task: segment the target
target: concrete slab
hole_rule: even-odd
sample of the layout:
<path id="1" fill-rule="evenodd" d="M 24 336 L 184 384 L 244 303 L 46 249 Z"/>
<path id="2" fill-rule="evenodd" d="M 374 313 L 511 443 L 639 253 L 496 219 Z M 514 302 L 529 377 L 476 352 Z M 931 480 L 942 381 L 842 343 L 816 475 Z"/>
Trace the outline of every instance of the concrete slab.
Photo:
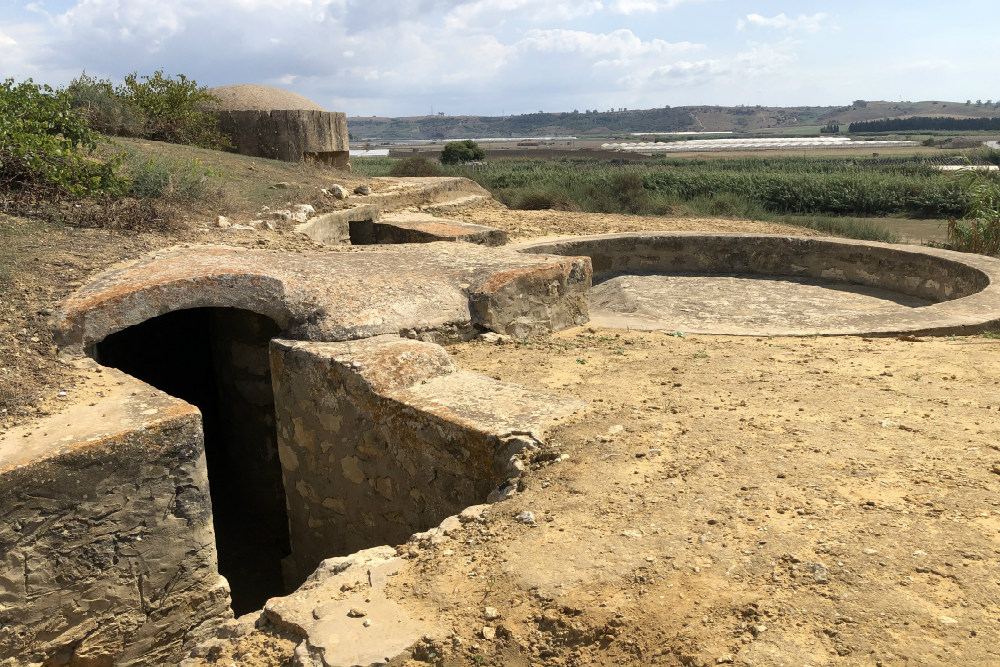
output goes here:
<path id="1" fill-rule="evenodd" d="M 491 246 L 499 246 L 507 244 L 507 234 L 502 230 L 486 226 L 440 218 L 428 213 L 413 211 L 405 211 L 383 214 L 374 225 L 374 243 L 424 243 L 436 241 L 461 241 Z"/>
<path id="2" fill-rule="evenodd" d="M 56 340 L 61 346 L 76 348 L 92 345 L 112 333 L 170 311 L 201 307 L 227 307 L 244 309 L 270 317 L 281 328 L 294 336 L 315 340 L 346 340 L 410 330 L 445 330 L 470 333 L 476 326 L 521 337 L 583 323 L 587 320 L 590 271 L 588 259 L 531 255 L 470 244 L 435 243 L 418 245 L 372 246 L 290 254 L 212 246 L 176 247 L 151 254 L 135 262 L 103 272 L 69 298 L 55 319 Z"/>

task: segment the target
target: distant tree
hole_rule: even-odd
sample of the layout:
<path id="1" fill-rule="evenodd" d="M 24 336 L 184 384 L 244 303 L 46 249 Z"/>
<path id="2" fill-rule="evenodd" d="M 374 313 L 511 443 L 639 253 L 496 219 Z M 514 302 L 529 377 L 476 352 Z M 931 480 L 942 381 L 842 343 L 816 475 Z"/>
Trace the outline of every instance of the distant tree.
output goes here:
<path id="1" fill-rule="evenodd" d="M 967 99 L 965 103 L 967 106 L 971 104 L 971 100 Z"/>
<path id="2" fill-rule="evenodd" d="M 854 100 L 852 104 L 856 107 L 863 108 L 867 107 L 867 101 L 862 99 L 857 99 L 859 100 Z"/>
<path id="3" fill-rule="evenodd" d="M 485 151 L 472 140 L 447 143 L 441 153 L 440 160 L 442 164 L 459 164 L 472 161 L 481 160 L 485 158 Z"/>

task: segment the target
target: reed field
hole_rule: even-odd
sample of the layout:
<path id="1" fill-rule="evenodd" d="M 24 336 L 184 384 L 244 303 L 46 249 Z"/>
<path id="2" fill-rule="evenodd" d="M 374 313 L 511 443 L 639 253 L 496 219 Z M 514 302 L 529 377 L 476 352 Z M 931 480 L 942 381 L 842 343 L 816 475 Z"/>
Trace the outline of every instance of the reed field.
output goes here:
<path id="1" fill-rule="evenodd" d="M 689 216 L 714 216 L 774 221 L 809 227 L 828 233 L 871 240 L 896 241 L 895 235 L 879 225 L 878 218 L 913 218 L 946 221 L 951 217 L 961 218 L 969 208 L 968 186 L 953 174 L 937 170 L 934 159 L 921 155 L 882 158 L 836 157 L 756 157 L 689 159 L 668 157 L 640 160 L 596 160 L 579 157 L 540 159 L 517 158 L 492 160 L 485 169 L 457 165 L 438 170 L 441 175 L 463 175 L 475 180 L 501 202 L 513 209 L 556 209 L 643 215 Z M 388 175 L 397 160 L 384 158 L 353 161 L 355 171 L 369 176 Z M 999 161 L 996 151 L 972 151 L 964 156 L 976 163 Z"/>

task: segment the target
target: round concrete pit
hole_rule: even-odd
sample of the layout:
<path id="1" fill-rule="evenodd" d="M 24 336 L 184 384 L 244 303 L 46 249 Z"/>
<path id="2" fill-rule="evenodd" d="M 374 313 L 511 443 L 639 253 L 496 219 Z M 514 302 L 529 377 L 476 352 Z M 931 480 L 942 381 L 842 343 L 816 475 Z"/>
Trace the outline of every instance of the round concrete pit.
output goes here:
<path id="1" fill-rule="evenodd" d="M 593 262 L 594 284 L 591 294 L 591 322 L 603 326 L 639 329 L 665 329 L 696 333 L 746 335 L 883 334 L 902 333 L 969 333 L 993 328 L 1000 320 L 1000 260 L 935 249 L 836 239 L 734 234 L 636 233 L 550 239 L 513 246 L 522 252 L 589 256 Z"/>

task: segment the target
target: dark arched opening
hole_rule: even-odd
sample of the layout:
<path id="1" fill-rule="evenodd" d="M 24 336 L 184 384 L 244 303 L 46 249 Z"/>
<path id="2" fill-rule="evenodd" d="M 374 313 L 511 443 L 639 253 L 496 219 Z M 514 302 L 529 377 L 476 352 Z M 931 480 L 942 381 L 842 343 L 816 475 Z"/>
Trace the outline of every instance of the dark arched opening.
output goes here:
<path id="1" fill-rule="evenodd" d="M 281 330 L 270 318 L 248 311 L 231 308 L 199 308 L 171 312 L 109 336 L 96 346 L 96 359 L 103 365 L 115 367 L 197 407 L 202 411 L 220 574 L 225 575 L 231 585 L 233 610 L 237 615 L 261 608 L 267 598 L 284 593 L 281 560 L 290 553 L 287 514 L 276 440 L 274 402 L 268 353 L 269 341 Z"/>

